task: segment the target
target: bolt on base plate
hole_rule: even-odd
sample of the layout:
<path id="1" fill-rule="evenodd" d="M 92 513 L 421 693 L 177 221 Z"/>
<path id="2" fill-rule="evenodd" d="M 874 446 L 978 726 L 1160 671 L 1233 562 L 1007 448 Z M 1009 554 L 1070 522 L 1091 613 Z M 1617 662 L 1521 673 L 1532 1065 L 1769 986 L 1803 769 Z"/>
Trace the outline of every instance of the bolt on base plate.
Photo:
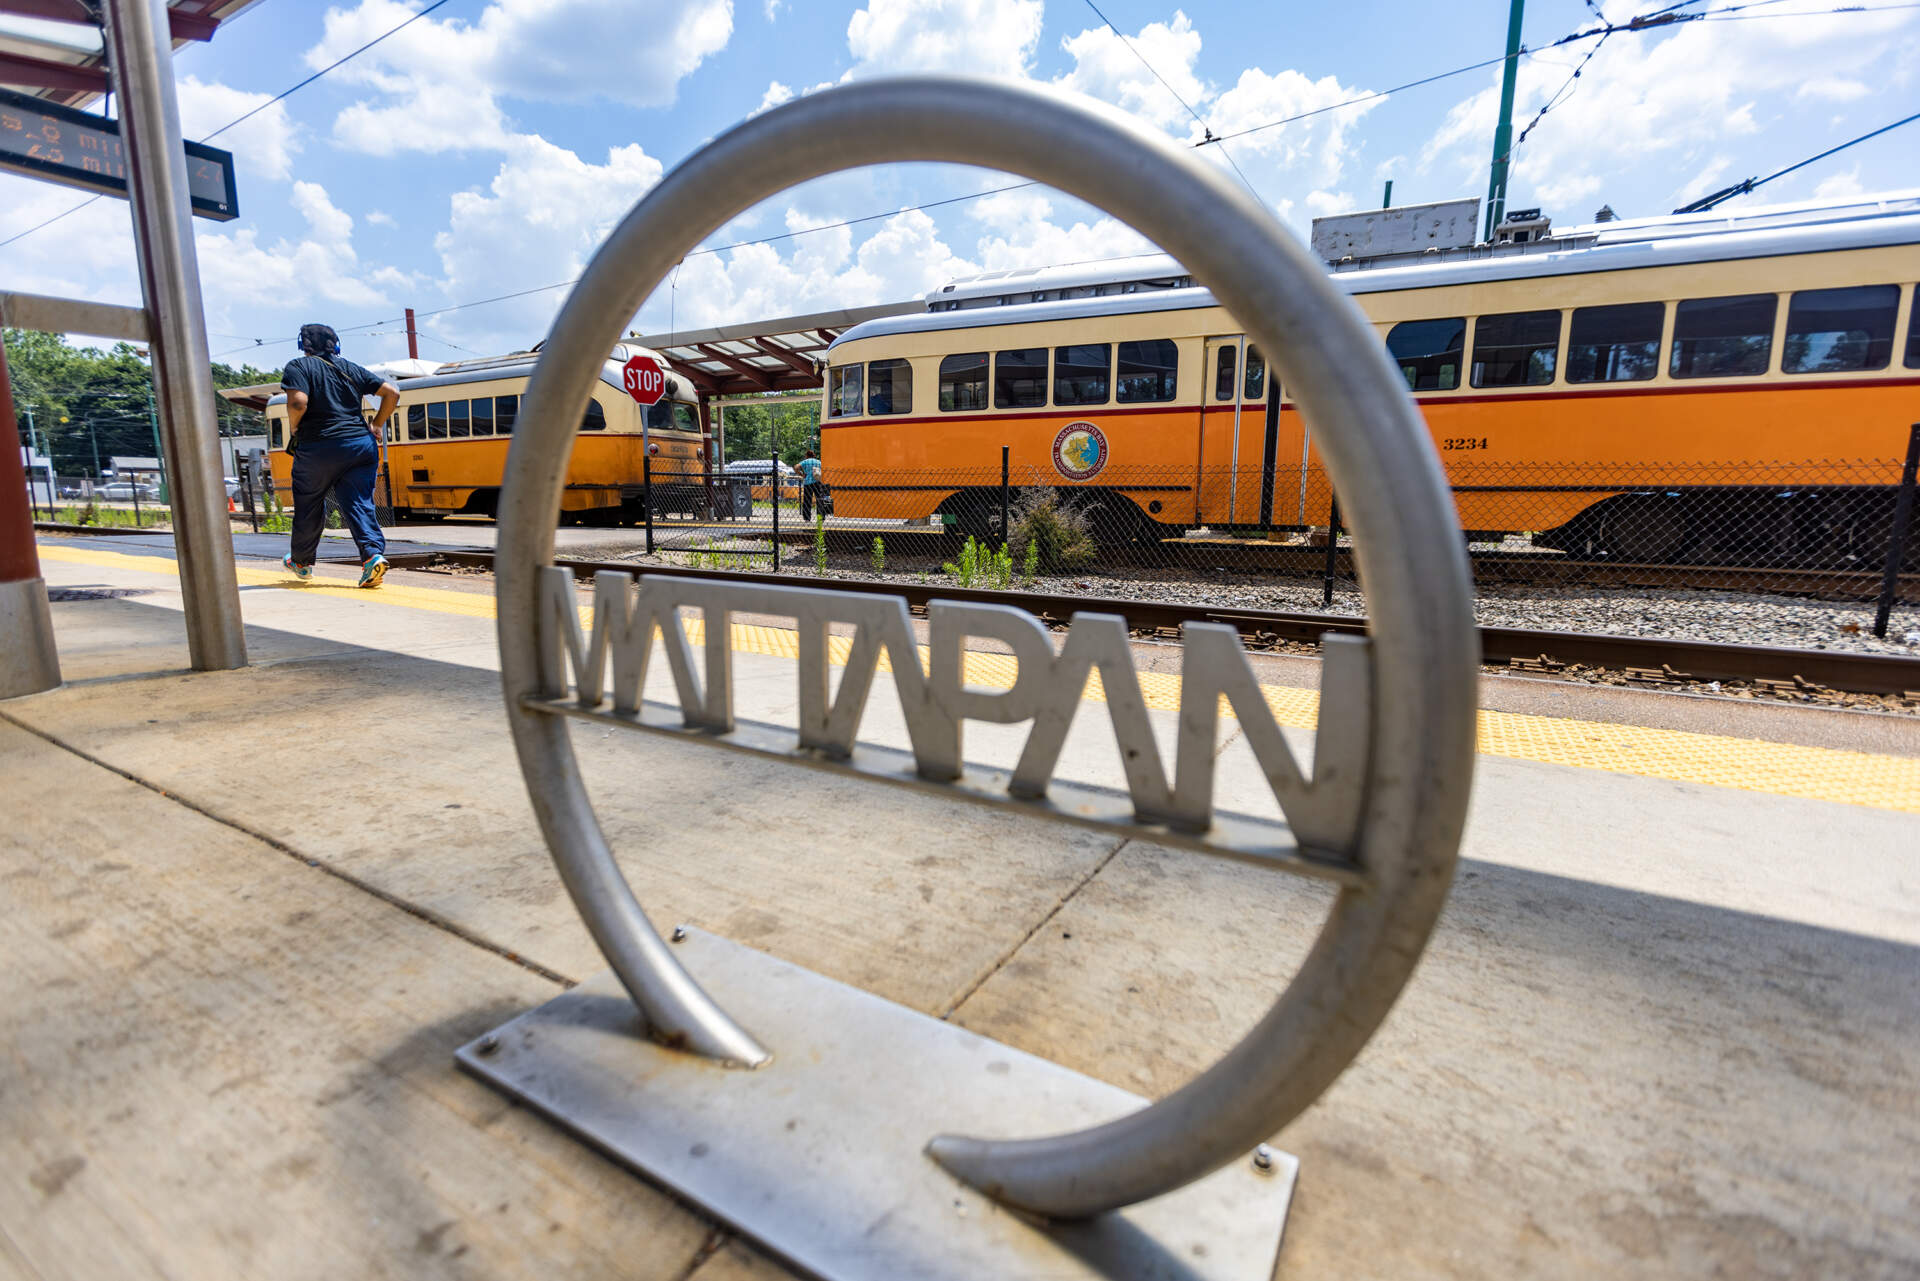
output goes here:
<path id="1" fill-rule="evenodd" d="M 1120 1278 L 1177 1281 L 1265 1281 L 1272 1276 L 1298 1167 L 1295 1157 L 1263 1145 L 1264 1167 L 1254 1154 L 1176 1192 L 1085 1222 L 1043 1224 L 1006 1209 L 942 1171 L 923 1151 L 933 1136 L 1036 1137 L 1106 1121 L 1147 1105 L 1143 1098 L 703 931 L 688 928 L 675 953 L 706 990 L 774 1053 L 758 1070 L 729 1069 L 641 1038 L 636 1011 L 609 971 L 459 1049 L 460 1066 L 717 1217 L 792 1266 L 832 1281 Z"/>

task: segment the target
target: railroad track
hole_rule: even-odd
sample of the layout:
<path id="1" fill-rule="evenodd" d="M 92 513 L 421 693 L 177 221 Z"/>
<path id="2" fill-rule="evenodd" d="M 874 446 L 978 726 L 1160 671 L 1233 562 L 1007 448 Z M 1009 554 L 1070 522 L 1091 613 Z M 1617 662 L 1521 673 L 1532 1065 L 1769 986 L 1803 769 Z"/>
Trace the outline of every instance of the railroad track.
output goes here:
<path id="1" fill-rule="evenodd" d="M 1902 697 L 1920 705 L 1920 659 L 1898 656 L 1750 646 L 1691 640 L 1480 627 L 1484 663 L 1526 673 L 1548 675 L 1584 666 L 1618 672 L 1647 685 L 1678 687 L 1714 681 L 1750 682 L 1763 694 L 1832 691 Z M 554 561 L 584 579 L 601 570 L 693 577 L 716 577 L 787 586 L 824 585 L 836 590 L 903 597 L 918 613 L 933 598 L 1010 605 L 1063 625 L 1075 611 L 1120 614 L 1137 635 L 1174 637 L 1184 621 L 1216 622 L 1234 626 L 1252 649 L 1316 647 L 1327 634 L 1365 634 L 1365 622 L 1350 617 L 1257 610 L 1145 600 L 960 588 L 949 584 L 822 579 L 791 573 L 693 570 L 679 567 L 559 558 Z M 394 559 L 401 568 L 430 568 L 445 565 L 492 570 L 492 552 L 451 551 Z"/>

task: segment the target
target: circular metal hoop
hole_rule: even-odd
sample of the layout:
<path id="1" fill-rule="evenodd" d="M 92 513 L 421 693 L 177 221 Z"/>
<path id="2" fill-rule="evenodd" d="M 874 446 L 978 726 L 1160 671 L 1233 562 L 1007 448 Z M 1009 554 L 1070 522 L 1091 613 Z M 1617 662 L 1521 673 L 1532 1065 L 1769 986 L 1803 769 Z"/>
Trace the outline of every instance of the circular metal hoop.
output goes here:
<path id="1" fill-rule="evenodd" d="M 1309 1106 L 1359 1053 L 1406 983 L 1443 904 L 1457 855 L 1473 767 L 1477 643 L 1458 523 L 1426 430 L 1375 332 L 1275 220 L 1212 165 L 1106 105 L 1023 84 L 956 77 L 865 81 L 808 96 L 744 123 L 697 152 L 654 187 L 607 238 L 557 318 L 525 397 L 528 407 L 510 448 L 500 507 L 498 626 L 506 709 L 534 807 L 563 880 L 590 930 L 658 1038 L 719 1059 L 756 1064 L 766 1052 L 707 997 L 667 950 L 619 870 L 591 809 L 564 723 L 521 706 L 540 686 L 536 633 L 536 572 L 553 558 L 555 520 L 574 432 L 601 366 L 633 315 L 686 252 L 742 211 L 801 182 L 845 169 L 889 162 L 947 162 L 1008 171 L 1044 182 L 1118 216 L 1178 258 L 1245 327 L 1308 415 L 1340 495 L 1369 597 L 1373 688 L 1370 756 L 1358 856 L 1371 883 L 1340 892 L 1305 963 L 1262 1020 L 1220 1061 L 1173 1094 L 1123 1119 L 1073 1134 L 1017 1141 L 937 1137 L 928 1152 L 958 1177 L 1018 1208 L 1059 1218 L 1092 1215 L 1165 1193 L 1247 1153 Z"/>

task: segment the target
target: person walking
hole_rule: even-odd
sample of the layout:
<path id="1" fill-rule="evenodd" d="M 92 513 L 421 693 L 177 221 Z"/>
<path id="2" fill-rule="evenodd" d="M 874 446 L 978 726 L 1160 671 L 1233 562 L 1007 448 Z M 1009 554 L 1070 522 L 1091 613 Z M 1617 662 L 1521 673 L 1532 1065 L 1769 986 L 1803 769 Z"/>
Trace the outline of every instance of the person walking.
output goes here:
<path id="1" fill-rule="evenodd" d="M 801 494 L 801 513 L 804 522 L 812 522 L 815 504 L 820 500 L 822 492 L 820 482 L 822 465 L 811 448 L 797 466 L 802 481 Z M 821 502 L 822 514 L 826 514 L 825 505 Z"/>
<path id="2" fill-rule="evenodd" d="M 393 413 L 399 394 L 396 385 L 341 357 L 337 332 L 321 323 L 301 327 L 298 340 L 302 355 L 286 365 L 280 385 L 287 397 L 294 506 L 290 551 L 282 564 L 300 580 L 311 579 L 318 545 L 326 521 L 325 500 L 331 490 L 349 526 L 363 564 L 358 586 L 378 588 L 388 567 L 384 535 L 378 523 L 373 498 L 379 458 L 378 431 Z M 378 394 L 380 405 L 371 425 L 363 415 L 363 397 Z"/>

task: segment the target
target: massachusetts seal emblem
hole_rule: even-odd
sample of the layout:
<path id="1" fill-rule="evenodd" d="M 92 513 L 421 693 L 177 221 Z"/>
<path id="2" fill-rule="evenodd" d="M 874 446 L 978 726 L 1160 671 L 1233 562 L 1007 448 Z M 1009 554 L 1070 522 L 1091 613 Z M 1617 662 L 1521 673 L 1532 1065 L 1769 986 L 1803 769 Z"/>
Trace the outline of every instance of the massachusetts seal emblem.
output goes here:
<path id="1" fill-rule="evenodd" d="M 1077 421 L 1067 425 L 1055 437 L 1052 448 L 1053 461 L 1060 474 L 1069 480 L 1080 481 L 1091 479 L 1103 469 L 1109 459 L 1109 445 L 1103 433 L 1095 424 L 1085 421 Z"/>

